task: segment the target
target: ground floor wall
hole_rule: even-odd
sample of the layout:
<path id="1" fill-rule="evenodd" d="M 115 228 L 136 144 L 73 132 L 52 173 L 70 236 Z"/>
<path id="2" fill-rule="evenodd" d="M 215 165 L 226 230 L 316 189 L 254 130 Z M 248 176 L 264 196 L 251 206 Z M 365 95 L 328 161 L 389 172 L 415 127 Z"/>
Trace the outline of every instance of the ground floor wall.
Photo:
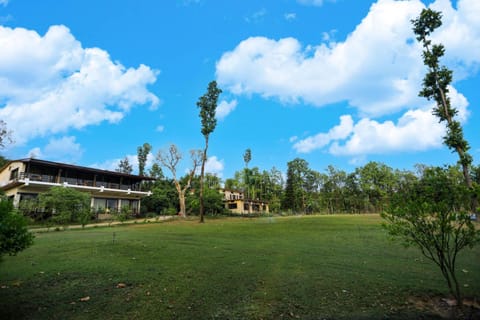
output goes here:
<path id="1" fill-rule="evenodd" d="M 119 195 L 96 193 L 86 192 L 90 194 L 90 204 L 92 211 L 98 214 L 108 214 L 120 212 L 124 207 L 128 208 L 131 213 L 135 215 L 140 213 L 141 201 L 141 197 L 124 194 Z M 47 191 L 49 189 L 42 190 L 35 188 L 15 188 L 5 192 L 6 196 L 11 199 L 15 207 L 19 208 L 22 202 L 37 199 L 40 194 Z"/>
<path id="2" fill-rule="evenodd" d="M 269 207 L 266 202 L 245 200 L 241 199 L 231 200 L 225 201 L 225 208 L 229 210 L 231 213 L 240 214 L 250 214 L 269 213 Z"/>

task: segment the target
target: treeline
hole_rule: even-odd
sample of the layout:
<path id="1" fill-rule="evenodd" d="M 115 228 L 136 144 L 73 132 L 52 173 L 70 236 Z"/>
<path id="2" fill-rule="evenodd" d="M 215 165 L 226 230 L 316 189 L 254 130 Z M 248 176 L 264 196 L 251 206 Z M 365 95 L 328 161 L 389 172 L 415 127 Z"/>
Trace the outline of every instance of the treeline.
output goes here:
<path id="1" fill-rule="evenodd" d="M 407 192 L 422 179 L 426 172 L 433 167 L 418 163 L 412 170 L 402 170 L 394 169 L 380 162 L 370 162 L 363 166 L 357 168 L 352 172 L 347 172 L 330 165 L 322 172 L 311 169 L 308 162 L 303 159 L 297 158 L 288 162 L 286 175 L 274 167 L 270 170 L 261 170 L 257 167 L 250 168 L 246 167 L 242 170 L 235 172 L 234 177 L 222 181 L 217 176 L 206 174 L 205 179 L 206 214 L 218 214 L 223 212 L 222 198 L 218 191 L 219 188 L 243 191 L 246 199 L 268 201 L 271 213 L 294 214 L 311 214 L 318 213 L 322 214 L 345 213 L 380 213 L 389 206 L 392 196 Z M 175 214 L 178 210 L 178 197 L 172 180 L 164 176 L 160 167 L 154 164 L 148 174 L 156 178 L 156 182 L 147 186 L 153 195 L 142 200 L 142 214 L 154 213 L 159 214 Z M 198 197 L 197 193 L 199 182 L 198 176 L 192 180 L 191 192 L 187 194 L 186 205 L 188 214 L 196 214 L 198 207 Z M 463 173 L 459 166 L 444 167 L 452 181 L 463 184 Z M 473 166 L 471 172 L 472 180 L 480 184 L 480 166 Z"/>

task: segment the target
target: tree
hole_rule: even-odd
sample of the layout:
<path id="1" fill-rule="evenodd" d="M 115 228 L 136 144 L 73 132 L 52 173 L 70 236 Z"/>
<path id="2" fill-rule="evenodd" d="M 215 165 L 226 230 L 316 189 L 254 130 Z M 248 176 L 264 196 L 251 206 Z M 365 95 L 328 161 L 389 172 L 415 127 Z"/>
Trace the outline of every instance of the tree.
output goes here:
<path id="1" fill-rule="evenodd" d="M 215 117 L 218 100 L 219 96 L 222 92 L 222 90 L 218 88 L 216 81 L 211 81 L 208 86 L 207 93 L 200 97 L 196 106 L 200 108 L 201 128 L 201 132 L 205 139 L 205 146 L 203 153 L 201 165 L 200 184 L 200 222 L 203 223 L 204 221 L 204 201 L 203 197 L 204 183 L 205 164 L 207 160 L 207 154 L 209 143 L 209 136 L 214 130 L 216 126 L 217 121 Z"/>
<path id="2" fill-rule="evenodd" d="M 303 159 L 297 158 L 287 163 L 287 176 L 284 199 L 282 204 L 282 208 L 291 210 L 295 213 L 301 211 L 305 212 L 306 205 L 305 192 L 305 178 L 308 173 L 309 169 L 309 165 L 307 161 Z"/>
<path id="3" fill-rule="evenodd" d="M 456 268 L 457 256 L 463 249 L 472 247 L 480 241 L 480 230 L 476 230 L 468 212 L 470 204 L 470 193 L 468 188 L 464 183 L 462 175 L 455 167 L 443 168 L 434 167 L 424 169 L 422 177 L 417 181 L 412 181 L 404 186 L 404 190 L 395 194 L 392 199 L 391 207 L 381 215 L 386 221 L 383 225 L 391 235 L 399 239 L 407 246 L 417 246 L 424 256 L 435 263 L 439 267 L 451 293 L 457 301 L 457 305 L 461 306 L 462 302 L 461 289 L 455 272 Z"/>
<path id="4" fill-rule="evenodd" d="M 455 272 L 458 253 L 464 248 L 473 246 L 480 241 L 480 235 L 471 221 L 469 211 L 476 210 L 477 202 L 472 182 L 470 168 L 473 159 L 468 153 L 469 146 L 463 135 L 461 124 L 454 118 L 458 112 L 451 104 L 448 96 L 449 86 L 452 80 L 452 72 L 444 66 L 440 66 L 439 60 L 444 54 L 445 50 L 442 44 L 432 44 L 430 38 L 432 32 L 442 25 L 441 13 L 425 8 L 417 19 L 411 20 L 416 38 L 423 46 L 423 61 L 429 70 L 423 80 L 423 87 L 419 95 L 435 102 L 433 114 L 438 117 L 440 122 L 446 122 L 447 132 L 444 138 L 444 143 L 452 150 L 458 154 L 463 178 L 459 180 L 452 169 L 432 168 L 422 168 L 423 178 L 418 182 L 413 184 L 412 190 L 400 194 L 401 198 L 392 200 L 392 207 L 382 215 L 387 222 L 385 226 L 391 235 L 398 237 L 407 245 L 414 245 L 421 249 L 422 254 L 435 263 L 440 269 L 448 285 L 450 292 L 457 301 L 457 305 L 462 306 L 462 298 L 459 284 Z"/>
<path id="5" fill-rule="evenodd" d="M 182 185 L 177 177 L 177 166 L 182 158 L 181 154 L 177 147 L 173 143 L 167 151 L 158 151 L 157 158 L 163 166 L 167 168 L 172 173 L 174 184 L 178 194 L 179 202 L 179 215 L 186 217 L 186 208 L 185 199 L 186 191 L 190 188 L 192 179 L 201 161 L 202 156 L 202 152 L 199 150 L 194 150 L 190 151 L 191 158 L 192 162 L 192 168 L 189 172 L 188 177 L 186 182 L 182 187 Z"/>
<path id="6" fill-rule="evenodd" d="M 144 143 L 143 146 L 139 146 L 137 149 L 138 165 L 139 170 L 139 174 L 140 176 L 144 176 L 145 172 L 145 167 L 147 160 L 148 155 L 152 149 L 151 145 L 147 143 Z"/>
<path id="7" fill-rule="evenodd" d="M 72 222 L 81 222 L 83 227 L 91 219 L 90 200 L 89 194 L 74 189 L 61 186 L 54 186 L 48 191 L 39 195 L 39 206 L 51 214 L 51 218 L 54 222 L 65 225 Z"/>
<path id="8" fill-rule="evenodd" d="M 472 180 L 470 174 L 470 168 L 473 160 L 468 151 L 470 147 L 468 143 L 464 138 L 462 126 L 460 122 L 454 118 L 458 113 L 457 109 L 451 106 L 451 102 L 448 95 L 449 91 L 449 87 L 452 81 L 453 72 L 444 66 L 441 66 L 439 61 L 446 51 L 442 44 L 433 44 L 429 37 L 438 28 L 442 25 L 442 13 L 429 9 L 424 9 L 418 18 L 412 20 L 413 28 L 417 41 L 421 42 L 423 49 L 423 62 L 427 66 L 428 70 L 423 80 L 423 87 L 419 94 L 419 96 L 435 101 L 436 105 L 433 110 L 433 114 L 438 117 L 440 122 L 446 122 L 447 132 L 443 139 L 445 145 L 459 156 L 459 163 L 461 164 L 465 183 L 469 189 L 473 189 Z M 472 210 L 476 210 L 478 205 L 478 201 L 475 195 L 472 198 Z"/>
<path id="9" fill-rule="evenodd" d="M 30 246 L 33 242 L 33 235 L 28 231 L 26 219 L 15 211 L 12 202 L 7 199 L 3 198 L 0 201 L 0 259 L 5 254 L 14 255 Z"/>
<path id="10" fill-rule="evenodd" d="M 12 132 L 9 130 L 8 129 L 6 123 L 2 120 L 0 120 L 0 149 L 2 149 L 7 145 L 5 144 L 11 143 L 13 142 L 12 137 Z"/>
<path id="11" fill-rule="evenodd" d="M 133 170 L 133 168 L 128 159 L 128 157 L 125 157 L 122 161 L 121 159 L 116 170 L 118 172 L 129 174 L 132 174 Z"/>

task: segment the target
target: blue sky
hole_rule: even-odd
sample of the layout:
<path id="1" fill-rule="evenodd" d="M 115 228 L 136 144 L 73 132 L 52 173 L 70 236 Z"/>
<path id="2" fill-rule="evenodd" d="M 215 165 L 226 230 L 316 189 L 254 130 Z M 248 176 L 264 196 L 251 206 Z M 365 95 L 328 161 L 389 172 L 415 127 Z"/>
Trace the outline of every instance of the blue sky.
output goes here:
<path id="1" fill-rule="evenodd" d="M 244 167 L 243 154 L 248 147 L 252 152 L 251 165 L 267 171 L 274 166 L 285 173 L 287 162 L 299 157 L 308 161 L 311 168 L 323 172 L 329 164 L 349 172 L 369 161 L 381 161 L 394 168 L 412 169 L 415 163 L 441 165 L 458 160 L 442 143 L 444 129 L 431 114 L 431 103 L 417 96 L 425 70 L 421 60 L 421 49 L 414 40 L 410 22 L 426 5 L 444 13 L 444 25 L 434 34 L 434 41 L 443 43 L 447 50 L 444 63 L 455 72 L 451 98 L 457 108 L 476 164 L 480 156 L 479 126 L 480 122 L 480 2 L 476 0 L 397 1 L 389 0 L 172 0 L 168 1 L 86 0 L 79 1 L 35 0 L 0 0 L 0 117 L 12 131 L 15 142 L 1 152 L 8 158 L 21 158 L 33 155 L 42 159 L 115 169 L 119 160 L 127 156 L 135 166 L 137 147 L 148 141 L 154 148 L 149 163 L 158 151 L 175 143 L 184 155 L 182 167 L 189 167 L 188 150 L 204 148 L 196 103 L 212 79 L 223 89 L 218 110 L 218 124 L 210 139 L 208 170 L 225 179 Z"/>

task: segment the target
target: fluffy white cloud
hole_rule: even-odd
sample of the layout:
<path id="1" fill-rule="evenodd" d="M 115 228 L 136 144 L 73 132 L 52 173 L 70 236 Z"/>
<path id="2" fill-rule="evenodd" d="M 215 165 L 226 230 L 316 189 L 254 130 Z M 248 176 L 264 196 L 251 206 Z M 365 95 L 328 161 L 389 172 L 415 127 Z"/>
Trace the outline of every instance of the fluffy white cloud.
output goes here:
<path id="1" fill-rule="evenodd" d="M 52 160 L 73 163 L 77 162 L 81 158 L 83 151 L 80 144 L 76 142 L 76 138 L 73 136 L 66 136 L 59 138 L 51 138 L 46 146 L 42 150 L 39 146 L 32 149 L 28 152 L 28 157 L 39 158 L 45 157 Z"/>
<path id="2" fill-rule="evenodd" d="M 237 100 L 233 100 L 229 102 L 225 100 L 222 100 L 219 104 L 216 110 L 216 117 L 220 120 L 222 120 L 236 108 L 238 103 Z"/>
<path id="3" fill-rule="evenodd" d="M 6 6 L 8 4 L 9 0 L 0 0 L 0 5 Z"/>
<path id="4" fill-rule="evenodd" d="M 0 116 L 14 132 L 14 137 L 17 143 L 21 144 L 32 138 L 66 131 L 71 128 L 80 128 L 105 121 L 118 122 L 133 106 L 145 104 L 156 107 L 160 100 L 146 88 L 156 81 L 157 72 L 144 65 L 134 68 L 126 68 L 118 62 L 113 62 L 106 51 L 96 48 L 83 48 L 65 26 L 52 26 L 43 37 L 34 31 L 21 28 L 11 28 L 0 26 L 0 98 Z"/>
<path id="5" fill-rule="evenodd" d="M 361 119 L 354 124 L 352 116 L 344 116 L 335 128 L 301 140 L 290 140 L 297 152 L 309 152 L 316 149 L 328 148 L 329 152 L 339 155 L 355 155 L 359 160 L 364 154 L 427 149 L 438 147 L 442 143 L 443 127 L 426 109 L 420 109 L 425 102 L 418 94 L 425 71 L 421 58 L 421 48 L 417 42 L 411 29 L 411 19 L 416 18 L 425 5 L 419 0 L 403 1 L 379 0 L 372 5 L 368 14 L 342 42 L 335 42 L 329 33 L 324 33 L 323 42 L 317 45 L 303 45 L 296 38 L 271 39 L 264 37 L 252 37 L 241 42 L 231 51 L 224 53 L 217 63 L 217 79 L 220 86 L 237 95 L 257 94 L 265 98 L 275 98 L 284 103 L 305 103 L 320 107 L 330 104 L 347 101 L 349 105 L 357 109 Z M 444 62 L 454 71 L 456 81 L 476 73 L 480 66 L 480 0 L 458 0 L 456 10 L 449 0 L 436 0 L 431 5 L 432 9 L 443 11 L 443 25 L 435 34 L 434 41 L 443 43 L 447 49 Z M 452 102 L 459 110 L 459 119 L 466 122 L 468 115 L 466 98 L 451 87 L 450 91 Z M 375 119 L 394 115 L 403 114 L 399 119 L 388 121 Z"/>
<path id="6" fill-rule="evenodd" d="M 216 175 L 219 177 L 222 177 L 224 168 L 224 164 L 223 160 L 219 160 L 216 156 L 212 156 L 207 159 L 207 161 L 205 165 L 205 172 Z"/>
<path id="7" fill-rule="evenodd" d="M 412 37 L 410 20 L 419 13 L 423 5 L 418 1 L 405 1 L 381 0 L 372 6 L 370 12 L 344 42 L 329 42 L 314 46 L 303 47 L 297 39 L 289 38 L 274 40 L 263 37 L 254 37 L 244 40 L 232 51 L 225 53 L 217 63 L 217 77 L 220 85 L 236 94 L 259 94 L 265 97 L 275 97 L 284 102 L 295 103 L 300 101 L 319 106 L 346 100 L 365 114 L 374 115 L 385 114 L 399 110 L 416 99 L 423 68 L 417 43 L 406 41 Z"/>
<path id="8" fill-rule="evenodd" d="M 391 152 L 408 151 L 420 151 L 428 149 L 440 147 L 442 144 L 442 137 L 445 132 L 445 127 L 437 122 L 439 121 L 432 115 L 431 110 L 413 110 L 407 112 L 400 118 L 396 124 L 391 121 L 386 121 L 382 123 L 366 118 L 362 119 L 353 127 L 352 134 L 343 145 L 337 141 L 333 142 L 329 150 L 331 154 L 338 155 L 342 155 L 355 156 L 367 154 L 382 154 Z"/>
<path id="9" fill-rule="evenodd" d="M 379 154 L 408 151 L 421 151 L 442 146 L 445 130 L 445 124 L 438 122 L 438 118 L 432 114 L 432 108 L 410 110 L 403 114 L 396 122 L 390 121 L 381 122 L 367 118 L 362 119 L 355 124 L 351 116 L 347 115 L 340 117 L 340 124 L 332 128 L 326 133 L 320 133 L 295 142 L 293 147 L 297 152 L 308 153 L 318 149 L 328 148 L 329 152 L 334 155 L 340 155 L 361 157 L 367 154 Z M 468 103 L 465 97 L 450 86 L 450 95 L 452 104 L 459 110 L 458 117 L 460 121 L 466 121 L 468 113 L 467 109 Z"/>
<path id="10" fill-rule="evenodd" d="M 371 6 L 369 13 L 346 39 L 342 42 L 327 41 L 316 46 L 304 46 L 295 38 L 286 38 L 275 40 L 263 37 L 252 37 L 243 41 L 231 51 L 224 53 L 217 63 L 217 77 L 219 85 L 235 94 L 258 94 L 267 98 L 274 97 L 285 103 L 303 102 L 317 106 L 344 101 L 348 101 L 351 106 L 358 108 L 361 114 L 373 117 L 394 113 L 419 104 L 421 100 L 417 96 L 424 73 L 424 67 L 420 56 L 421 49 L 414 39 L 410 20 L 416 17 L 424 6 L 420 0 L 404 1 L 380 0 Z M 449 63 L 455 70 L 460 68 L 465 72 L 480 63 L 480 9 L 477 0 L 460 0 L 456 12 L 448 0 L 437 0 L 433 6 L 445 7 L 450 18 L 445 20 L 444 24 L 438 33 L 438 39 L 449 49 L 448 58 Z"/>
<path id="11" fill-rule="evenodd" d="M 299 141 L 294 144 L 294 148 L 299 152 L 303 153 L 307 153 L 313 150 L 322 148 L 329 144 L 333 140 L 338 140 L 345 139 L 352 133 L 353 129 L 353 121 L 352 117 L 348 115 L 340 116 L 340 124 L 330 129 L 328 133 L 320 133 L 314 136 Z"/>

